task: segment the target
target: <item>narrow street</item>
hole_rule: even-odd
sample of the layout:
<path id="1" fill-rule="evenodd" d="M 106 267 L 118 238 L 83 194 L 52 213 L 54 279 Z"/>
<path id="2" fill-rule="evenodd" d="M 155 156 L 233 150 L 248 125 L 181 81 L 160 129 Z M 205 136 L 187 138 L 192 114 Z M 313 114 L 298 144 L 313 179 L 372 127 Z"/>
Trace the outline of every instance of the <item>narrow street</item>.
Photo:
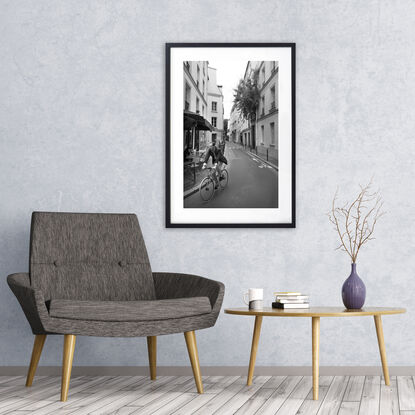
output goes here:
<path id="1" fill-rule="evenodd" d="M 274 208 L 278 207 L 278 173 L 275 169 L 264 163 L 253 154 L 243 150 L 241 146 L 231 142 L 226 142 L 225 155 L 228 161 L 227 169 L 229 174 L 229 179 L 228 186 L 223 190 L 218 189 L 211 200 L 207 202 L 203 202 L 198 192 L 184 199 L 184 208 Z"/>

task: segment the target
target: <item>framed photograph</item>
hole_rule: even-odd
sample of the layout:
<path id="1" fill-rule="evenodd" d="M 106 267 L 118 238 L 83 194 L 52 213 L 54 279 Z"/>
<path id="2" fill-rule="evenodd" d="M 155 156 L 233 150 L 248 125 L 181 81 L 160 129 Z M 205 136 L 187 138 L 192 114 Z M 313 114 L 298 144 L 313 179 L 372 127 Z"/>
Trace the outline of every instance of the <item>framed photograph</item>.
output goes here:
<path id="1" fill-rule="evenodd" d="M 295 227 L 295 43 L 167 43 L 166 48 L 166 227 Z"/>

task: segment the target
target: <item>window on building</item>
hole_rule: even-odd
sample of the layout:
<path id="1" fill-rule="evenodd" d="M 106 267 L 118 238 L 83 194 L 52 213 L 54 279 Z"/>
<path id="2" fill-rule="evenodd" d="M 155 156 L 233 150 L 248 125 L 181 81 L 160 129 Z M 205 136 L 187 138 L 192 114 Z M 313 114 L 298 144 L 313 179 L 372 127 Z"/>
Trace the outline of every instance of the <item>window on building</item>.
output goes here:
<path id="1" fill-rule="evenodd" d="M 213 127 L 217 127 L 217 117 L 211 117 L 211 123 Z"/>
<path id="2" fill-rule="evenodd" d="M 276 85 L 272 86 L 270 92 L 271 90 L 271 110 L 275 108 L 276 104 L 275 105 L 276 95 L 276 91 L 275 86 Z"/>
<path id="3" fill-rule="evenodd" d="M 217 110 L 217 102 L 213 101 L 212 102 L 212 111 L 216 112 Z"/>
<path id="4" fill-rule="evenodd" d="M 200 74 L 200 67 L 201 66 L 197 65 L 197 86 L 199 89 Z"/>
<path id="5" fill-rule="evenodd" d="M 261 111 L 262 115 L 265 115 L 265 98 L 263 95 L 261 98 L 261 109 L 262 107 Z"/>
<path id="6" fill-rule="evenodd" d="M 191 96 L 191 90 L 190 86 L 186 81 L 185 88 L 185 110 L 190 110 Z"/>
<path id="7" fill-rule="evenodd" d="M 271 139 L 271 144 L 274 145 L 275 145 L 275 123 L 273 122 L 271 123 L 270 123 Z"/>
<path id="8" fill-rule="evenodd" d="M 214 132 L 212 135 L 212 142 L 216 142 L 217 136 L 216 132 L 215 134 Z"/>
<path id="9" fill-rule="evenodd" d="M 200 105 L 200 101 L 198 97 L 196 99 L 196 113 L 199 114 L 200 112 L 200 108 L 199 110 Z"/>
<path id="10" fill-rule="evenodd" d="M 264 125 L 262 125 L 261 128 L 261 144 L 264 144 L 265 136 Z"/>

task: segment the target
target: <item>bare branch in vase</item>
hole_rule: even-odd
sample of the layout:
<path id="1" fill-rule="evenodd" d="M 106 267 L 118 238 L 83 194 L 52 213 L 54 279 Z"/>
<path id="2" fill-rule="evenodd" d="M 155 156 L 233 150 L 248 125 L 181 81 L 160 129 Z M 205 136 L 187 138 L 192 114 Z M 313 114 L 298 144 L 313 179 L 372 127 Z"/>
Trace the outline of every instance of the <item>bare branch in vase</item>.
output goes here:
<path id="1" fill-rule="evenodd" d="M 372 178 L 369 183 L 364 186 L 360 185 L 360 192 L 352 202 L 337 206 L 338 194 L 337 189 L 332 202 L 331 210 L 328 214 L 329 221 L 333 224 L 335 229 L 339 236 L 341 244 L 335 249 L 345 251 L 350 257 L 353 263 L 355 263 L 361 247 L 369 241 L 375 239 L 373 235 L 377 222 L 385 213 L 383 210 L 383 201 L 379 191 L 372 191 Z"/>

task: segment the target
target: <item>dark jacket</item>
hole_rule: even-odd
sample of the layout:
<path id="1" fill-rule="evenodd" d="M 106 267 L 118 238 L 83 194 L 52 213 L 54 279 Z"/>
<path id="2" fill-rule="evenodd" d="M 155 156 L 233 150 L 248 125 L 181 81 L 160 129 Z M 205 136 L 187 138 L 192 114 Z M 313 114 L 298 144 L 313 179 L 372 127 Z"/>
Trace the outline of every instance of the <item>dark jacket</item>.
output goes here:
<path id="1" fill-rule="evenodd" d="M 212 163 L 222 162 L 226 164 L 228 164 L 227 160 L 220 149 L 215 146 L 210 146 L 212 147 L 209 147 L 205 154 L 204 163 L 207 163 L 210 157 L 212 157 Z"/>

